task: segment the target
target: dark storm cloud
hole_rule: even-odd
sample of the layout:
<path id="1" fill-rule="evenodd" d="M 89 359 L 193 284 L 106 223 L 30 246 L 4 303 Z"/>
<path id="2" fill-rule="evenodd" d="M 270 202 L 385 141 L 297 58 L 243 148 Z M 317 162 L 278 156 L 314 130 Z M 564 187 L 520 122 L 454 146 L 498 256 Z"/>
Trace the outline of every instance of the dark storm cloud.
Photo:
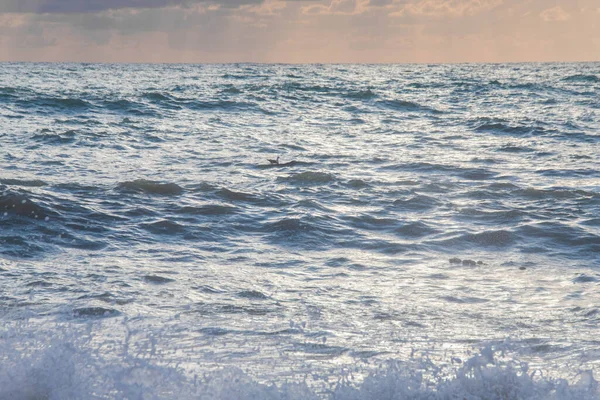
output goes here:
<path id="1" fill-rule="evenodd" d="M 169 6 L 190 6 L 194 4 L 216 4 L 225 7 L 236 7 L 248 4 L 258 4 L 263 2 L 263 0 L 0 0 L 0 13 L 10 12 L 19 13 L 31 13 L 68 14 L 91 13 L 113 9 L 134 8 L 138 9 L 157 8 Z"/>

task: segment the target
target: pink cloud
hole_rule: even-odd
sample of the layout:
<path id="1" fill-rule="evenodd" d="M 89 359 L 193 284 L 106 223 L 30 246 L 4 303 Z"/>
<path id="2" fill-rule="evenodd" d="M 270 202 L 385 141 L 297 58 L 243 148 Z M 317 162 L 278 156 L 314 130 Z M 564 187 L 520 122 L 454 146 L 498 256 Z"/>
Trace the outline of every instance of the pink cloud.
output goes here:
<path id="1" fill-rule="evenodd" d="M 572 16 L 564 10 L 561 6 L 556 6 L 545 10 L 540 13 L 540 16 L 545 22 L 564 21 L 569 20 Z"/>

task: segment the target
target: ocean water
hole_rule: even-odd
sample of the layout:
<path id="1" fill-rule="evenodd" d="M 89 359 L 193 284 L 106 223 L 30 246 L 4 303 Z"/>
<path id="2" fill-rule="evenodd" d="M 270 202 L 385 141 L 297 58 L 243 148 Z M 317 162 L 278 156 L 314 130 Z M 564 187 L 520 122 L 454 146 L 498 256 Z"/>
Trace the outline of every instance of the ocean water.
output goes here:
<path id="1" fill-rule="evenodd" d="M 0 63 L 0 399 L 599 399 L 600 353 L 600 64 L 414 65 L 119 65 Z M 266 161 L 280 156 L 279 166 Z"/>

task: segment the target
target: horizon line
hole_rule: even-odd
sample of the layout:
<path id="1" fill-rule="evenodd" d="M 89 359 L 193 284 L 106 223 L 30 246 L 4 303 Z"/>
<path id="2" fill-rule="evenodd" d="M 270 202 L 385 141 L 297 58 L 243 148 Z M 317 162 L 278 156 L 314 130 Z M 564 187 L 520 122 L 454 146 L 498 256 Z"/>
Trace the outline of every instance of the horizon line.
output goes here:
<path id="1" fill-rule="evenodd" d="M 42 61 L 20 60 L 0 60 L 0 64 L 23 64 L 27 63 L 36 64 L 67 64 L 110 65 L 234 65 L 238 64 L 247 65 L 287 65 L 291 66 L 295 65 L 299 66 L 304 65 L 480 65 L 485 64 L 490 65 L 521 64 L 589 64 L 600 63 L 600 60 L 561 61 L 495 61 L 491 62 L 487 61 L 466 61 L 444 62 L 340 62 L 273 62 L 251 61 L 204 62 L 172 62 L 166 61 L 162 62 L 142 61 L 115 61 L 111 62 L 107 61 Z"/>

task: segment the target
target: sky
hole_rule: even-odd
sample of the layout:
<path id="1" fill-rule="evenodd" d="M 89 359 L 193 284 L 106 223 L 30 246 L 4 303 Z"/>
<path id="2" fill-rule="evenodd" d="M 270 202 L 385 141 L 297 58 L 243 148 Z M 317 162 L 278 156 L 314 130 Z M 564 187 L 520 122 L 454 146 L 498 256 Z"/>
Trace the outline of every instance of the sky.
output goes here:
<path id="1" fill-rule="evenodd" d="M 568 61 L 600 61 L 600 0 L 0 0 L 0 61 L 153 62 L 220 63 L 225 62 L 338 63 L 398 63 Z"/>

